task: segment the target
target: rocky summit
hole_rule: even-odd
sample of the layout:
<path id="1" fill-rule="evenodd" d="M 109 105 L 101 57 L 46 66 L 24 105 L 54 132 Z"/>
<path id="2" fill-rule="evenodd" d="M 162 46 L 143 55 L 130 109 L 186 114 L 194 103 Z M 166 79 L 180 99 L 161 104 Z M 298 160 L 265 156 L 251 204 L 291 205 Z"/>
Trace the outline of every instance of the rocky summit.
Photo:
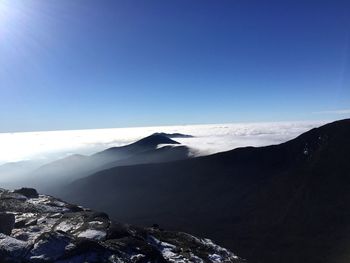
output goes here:
<path id="1" fill-rule="evenodd" d="M 143 262 L 233 262 L 238 263 L 244 261 L 226 249 L 214 244 L 211 240 L 199 238 L 182 232 L 173 232 L 162 230 L 156 225 L 149 228 L 136 227 L 111 221 L 107 214 L 90 210 L 77 205 L 73 205 L 47 195 L 40 195 L 33 189 L 25 188 L 13 191 L 0 189 L 0 262 Z"/>

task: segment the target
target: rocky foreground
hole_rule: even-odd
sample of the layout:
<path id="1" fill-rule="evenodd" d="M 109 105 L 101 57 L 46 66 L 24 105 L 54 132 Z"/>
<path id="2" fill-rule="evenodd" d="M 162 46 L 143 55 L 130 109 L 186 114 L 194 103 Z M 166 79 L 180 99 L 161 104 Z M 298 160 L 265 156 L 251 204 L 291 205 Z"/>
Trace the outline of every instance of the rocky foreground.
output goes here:
<path id="1" fill-rule="evenodd" d="M 24 188 L 19 190 L 11 191 L 0 189 L 0 262 L 185 262 L 233 262 L 237 263 L 244 262 L 231 252 L 215 244 L 210 239 L 201 239 L 185 233 L 164 231 L 156 226 L 149 228 L 143 228 L 112 222 L 107 214 L 93 211 L 82 207 L 70 204 L 50 196 L 40 195 L 33 189 Z"/>

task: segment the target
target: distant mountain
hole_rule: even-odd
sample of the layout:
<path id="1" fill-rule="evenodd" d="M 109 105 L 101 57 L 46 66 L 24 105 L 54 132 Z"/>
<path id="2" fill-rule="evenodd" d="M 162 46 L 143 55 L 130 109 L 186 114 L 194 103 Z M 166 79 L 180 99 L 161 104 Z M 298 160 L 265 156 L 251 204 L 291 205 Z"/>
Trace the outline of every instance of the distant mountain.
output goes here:
<path id="1" fill-rule="evenodd" d="M 27 161 L 11 162 L 0 165 L 0 183 L 2 187 L 12 188 L 14 185 L 18 184 L 18 182 L 25 180 L 26 176 L 31 172 L 35 170 L 41 166 L 45 163 L 45 161 L 41 161 L 35 160 L 36 161 L 31 161 Z"/>
<path id="2" fill-rule="evenodd" d="M 125 146 L 117 147 L 113 147 L 103 151 L 97 153 L 91 156 L 92 159 L 102 162 L 106 163 L 130 157 L 135 154 L 143 152 L 157 149 L 159 145 L 177 145 L 181 143 L 175 141 L 171 139 L 166 136 L 157 134 L 153 134 L 137 141 L 134 143 Z"/>
<path id="3" fill-rule="evenodd" d="M 189 158 L 190 154 L 190 149 L 186 146 L 180 145 L 182 146 L 172 146 L 168 145 L 152 150 L 146 151 L 139 153 L 135 154 L 131 157 L 105 164 L 105 165 L 98 167 L 99 171 L 119 166 L 127 166 L 139 164 L 156 163 L 167 162 L 179 160 L 183 160 Z"/>
<path id="4" fill-rule="evenodd" d="M 282 144 L 264 147 L 247 147 L 208 156 L 173 162 L 117 167 L 99 172 L 86 178 L 78 180 L 61 191 L 62 196 L 68 200 L 108 212 L 113 218 L 123 221 L 145 225 L 156 222 L 167 228 L 186 231 L 196 234 L 207 236 L 236 251 L 250 262 L 286 263 L 303 262 L 345 263 L 349 261 L 350 255 L 349 245 L 350 227 L 350 119 L 328 124 L 309 131 L 294 139 Z"/>
<path id="5" fill-rule="evenodd" d="M 112 221 L 106 213 L 94 211 L 75 205 L 70 204 L 51 196 L 39 195 L 35 189 L 24 188 L 13 192 L 6 190 L 0 189 L 0 262 L 17 263 L 23 262 L 30 263 L 58 262 L 63 263 L 78 263 L 82 262 L 97 263 L 103 262 L 116 263 L 142 263 L 146 262 L 163 263 L 201 262 L 206 263 L 243 263 L 244 261 L 228 250 L 217 245 L 211 240 L 197 237 L 181 232 L 172 232 L 161 229 L 156 226 L 144 228 Z"/>
<path id="6" fill-rule="evenodd" d="M 78 179 L 92 174 L 103 169 L 124 165 L 130 165 L 170 161 L 185 159 L 189 157 L 189 150 L 186 146 L 182 146 L 177 142 L 163 135 L 151 135 L 133 143 L 119 147 L 113 147 L 89 156 L 77 155 L 72 155 L 45 165 L 39 168 L 27 175 L 27 181 L 18 182 L 20 184 L 38 188 L 41 191 L 46 192 L 51 191 L 58 186 L 66 184 Z"/>
<path id="7" fill-rule="evenodd" d="M 193 138 L 194 136 L 186 134 L 178 133 L 166 133 L 162 132 L 160 133 L 155 133 L 152 135 L 160 135 L 165 136 L 169 138 Z"/>
<path id="8" fill-rule="evenodd" d="M 60 173 L 60 174 L 64 173 L 69 169 L 70 171 L 74 171 L 75 169 L 79 169 L 81 164 L 85 162 L 90 157 L 78 154 L 73 154 L 75 155 L 69 155 L 69 156 L 62 159 L 57 160 L 44 165 L 35 170 L 34 173 L 41 173 L 39 172 L 47 173 L 53 171 L 56 173 Z"/>

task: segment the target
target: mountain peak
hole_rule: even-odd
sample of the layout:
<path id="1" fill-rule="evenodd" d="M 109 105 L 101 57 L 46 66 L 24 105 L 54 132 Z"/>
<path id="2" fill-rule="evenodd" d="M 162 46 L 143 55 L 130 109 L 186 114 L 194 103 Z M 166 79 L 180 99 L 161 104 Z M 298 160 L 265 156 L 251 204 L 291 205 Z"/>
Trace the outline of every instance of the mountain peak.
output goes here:
<path id="1" fill-rule="evenodd" d="M 157 146 L 161 144 L 180 144 L 180 143 L 174 140 L 173 140 L 166 136 L 162 134 L 159 134 L 155 133 L 140 140 L 134 143 L 135 145 L 142 146 Z"/>
<path id="2" fill-rule="evenodd" d="M 350 146 L 350 120 L 346 119 L 327 124 L 309 131 L 285 143 L 261 147 L 245 147 L 211 155 L 174 162 L 118 167 L 102 171 L 72 184 L 65 189 L 64 197 L 74 202 L 85 203 L 97 208 L 102 208 L 113 217 L 136 224 L 149 224 L 154 221 L 164 226 L 200 234 L 208 235 L 252 262 L 334 262 L 335 258 L 349 258 L 348 242 L 349 238 L 348 228 L 350 220 L 349 208 L 350 164 L 349 160 Z M 185 220 L 174 220 L 174 215 Z M 119 210 L 123 206 L 123 215 Z"/>
<path id="3" fill-rule="evenodd" d="M 178 133 L 168 133 L 162 132 L 158 132 L 153 134 L 154 135 L 161 135 L 165 136 L 169 138 L 193 138 L 194 136 L 186 134 Z"/>

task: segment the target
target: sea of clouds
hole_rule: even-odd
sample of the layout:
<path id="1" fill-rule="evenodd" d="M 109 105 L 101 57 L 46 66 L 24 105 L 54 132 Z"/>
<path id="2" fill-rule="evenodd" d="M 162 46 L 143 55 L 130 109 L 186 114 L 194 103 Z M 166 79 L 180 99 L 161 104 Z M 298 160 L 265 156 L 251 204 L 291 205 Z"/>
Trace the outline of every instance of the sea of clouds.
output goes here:
<path id="1" fill-rule="evenodd" d="M 48 162 L 72 154 L 91 154 L 113 146 L 120 146 L 131 143 L 137 140 L 156 132 L 175 133 L 181 133 L 195 136 L 192 138 L 176 138 L 175 140 L 192 148 L 194 153 L 200 155 L 229 150 L 239 147 L 248 146 L 262 146 L 281 143 L 293 138 L 310 129 L 316 127 L 323 125 L 325 121 L 307 121 L 302 122 L 281 122 L 259 123 L 243 123 L 221 124 L 147 127 L 102 129 L 58 131 L 38 132 L 10 133 L 0 133 L 0 164 L 28 160 L 40 160 L 44 162 Z"/>

